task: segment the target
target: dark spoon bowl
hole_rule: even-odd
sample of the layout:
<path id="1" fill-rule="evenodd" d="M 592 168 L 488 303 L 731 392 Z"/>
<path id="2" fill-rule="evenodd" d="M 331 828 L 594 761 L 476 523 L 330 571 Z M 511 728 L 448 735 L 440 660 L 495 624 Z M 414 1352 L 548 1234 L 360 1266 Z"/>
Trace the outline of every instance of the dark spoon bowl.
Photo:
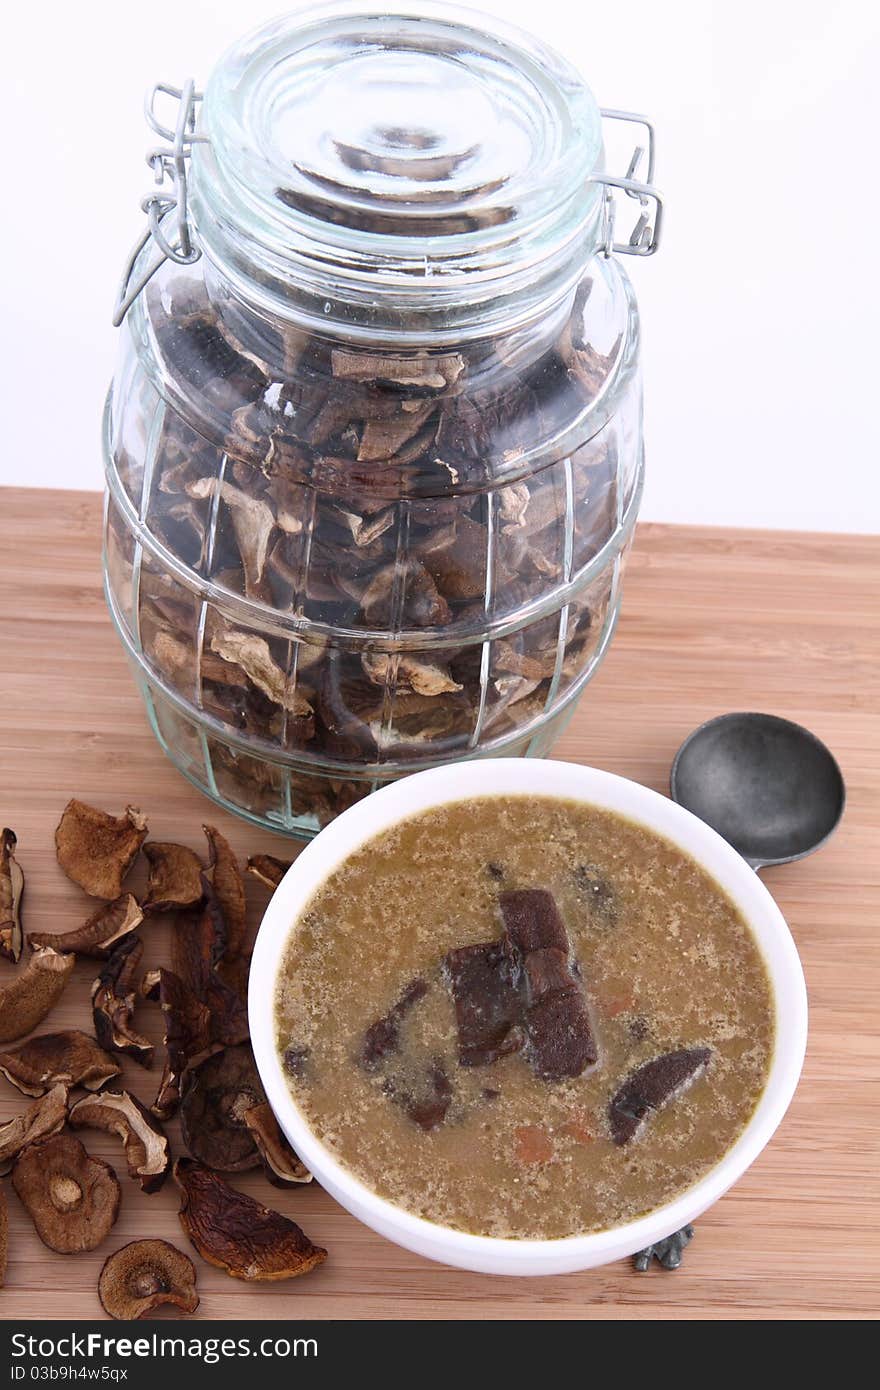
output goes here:
<path id="1" fill-rule="evenodd" d="M 771 715 L 755 713 L 728 713 L 699 726 L 680 747 L 672 766 L 670 782 L 671 797 L 713 827 L 755 868 L 791 862 L 810 854 L 824 843 L 837 827 L 845 808 L 845 786 L 839 766 L 827 747 L 807 729 L 790 721 Z"/>

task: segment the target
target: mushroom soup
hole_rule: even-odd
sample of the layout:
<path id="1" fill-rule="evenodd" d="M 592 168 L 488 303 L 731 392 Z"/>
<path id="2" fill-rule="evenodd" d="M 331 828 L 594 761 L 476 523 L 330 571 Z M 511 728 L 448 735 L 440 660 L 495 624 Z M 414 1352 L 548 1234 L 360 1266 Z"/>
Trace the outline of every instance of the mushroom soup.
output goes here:
<path id="1" fill-rule="evenodd" d="M 374 838 L 343 862 L 315 893 L 291 934 L 280 972 L 276 1003 L 278 1044 L 293 1097 L 316 1134 L 344 1165 L 381 1196 L 428 1220 L 475 1234 L 512 1238 L 558 1238 L 616 1226 L 671 1200 L 717 1164 L 747 1124 L 764 1087 L 773 1046 L 774 1020 L 769 980 L 756 942 L 733 902 L 696 862 L 658 834 L 612 813 L 572 800 L 515 796 L 482 798 L 430 810 Z"/>

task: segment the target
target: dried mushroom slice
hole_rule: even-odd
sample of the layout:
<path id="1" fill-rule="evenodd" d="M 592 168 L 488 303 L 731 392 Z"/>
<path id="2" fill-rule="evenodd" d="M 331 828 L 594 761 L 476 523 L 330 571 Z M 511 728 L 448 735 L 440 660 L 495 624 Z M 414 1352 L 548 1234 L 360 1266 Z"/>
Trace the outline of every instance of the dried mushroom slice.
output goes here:
<path id="1" fill-rule="evenodd" d="M 265 569 L 269 542 L 276 525 L 274 513 L 267 502 L 227 482 L 205 477 L 188 486 L 187 493 L 195 499 L 207 499 L 218 491 L 229 514 L 245 577 L 245 590 L 248 597 L 259 599 L 262 595 L 261 586 Z"/>
<path id="2" fill-rule="evenodd" d="M 461 515 L 448 525 L 431 530 L 416 548 L 418 557 L 433 577 L 438 589 L 448 601 L 481 600 L 485 598 L 487 584 L 489 536 L 486 527 L 465 515 Z M 513 578 L 503 566 L 495 564 L 494 585 L 498 590 Z"/>
<path id="3" fill-rule="evenodd" d="M 402 411 L 395 416 L 365 420 L 356 457 L 359 462 L 378 463 L 398 458 L 405 446 L 418 436 L 435 410 L 435 402 L 430 399 L 423 401 L 416 399 L 412 402 L 414 409 L 410 411 Z M 431 441 L 436 433 L 436 425 L 430 436 Z"/>
<path id="4" fill-rule="evenodd" d="M 0 1185 L 0 1287 L 4 1287 L 7 1264 L 8 1252 L 8 1206 L 4 1188 Z"/>
<path id="5" fill-rule="evenodd" d="M 236 856 L 225 837 L 212 825 L 202 825 L 208 841 L 210 854 L 208 877 L 225 924 L 226 936 L 223 958 L 229 961 L 234 960 L 240 955 L 244 947 L 247 928 L 246 915 L 246 903 L 243 879 Z"/>
<path id="6" fill-rule="evenodd" d="M 246 1003 L 235 984 L 229 984 L 220 972 L 226 951 L 227 931 L 225 919 L 211 884 L 204 878 L 205 897 L 201 908 L 193 914 L 181 914 L 176 922 L 172 944 L 172 965 L 183 982 L 209 1010 L 211 1041 L 223 1047 L 247 1041 L 249 1033 Z"/>
<path id="7" fill-rule="evenodd" d="M 614 1095 L 609 1105 L 609 1121 L 613 1142 L 620 1147 L 627 1144 L 638 1136 L 651 1113 L 686 1091 L 705 1071 L 713 1055 L 708 1047 L 695 1047 L 671 1052 L 644 1063 L 631 1073 Z"/>
<path id="8" fill-rule="evenodd" d="M 70 1109 L 69 1122 L 73 1128 L 88 1127 L 115 1134 L 121 1139 L 130 1176 L 138 1181 L 143 1191 L 151 1193 L 159 1189 L 168 1173 L 171 1157 L 168 1141 L 158 1122 L 134 1096 L 127 1092 L 104 1091 L 96 1095 L 83 1098 Z"/>
<path id="9" fill-rule="evenodd" d="M 174 921 L 171 952 L 173 969 L 185 984 L 199 998 L 203 1000 L 210 976 L 223 956 L 226 945 L 226 925 L 211 886 L 203 874 L 202 882 L 204 891 L 203 899 L 193 910 L 179 915 Z"/>
<path id="10" fill-rule="evenodd" d="M 142 904 L 145 913 L 174 911 L 192 905 L 201 899 L 203 866 L 197 855 L 189 847 L 171 842 L 148 841 L 142 848 L 149 865 L 147 892 Z"/>
<path id="11" fill-rule="evenodd" d="M 65 808 L 55 834 L 57 860 L 64 872 L 91 896 L 113 900 L 121 894 L 123 881 L 147 835 L 147 820 L 137 808 L 127 807 L 123 816 L 115 817 L 73 798 Z"/>
<path id="12" fill-rule="evenodd" d="M 159 1120 L 166 1120 L 175 1113 L 179 1105 L 182 1076 L 189 1060 L 206 1051 L 210 1044 L 210 1015 L 207 1006 L 201 1002 L 175 972 L 162 967 L 144 980 L 143 992 L 150 998 L 157 998 L 164 1016 L 165 1065 L 156 1100 L 150 1110 Z"/>
<path id="13" fill-rule="evenodd" d="M 251 1133 L 262 1160 L 266 1176 L 275 1186 L 286 1186 L 312 1181 L 312 1175 L 290 1145 L 281 1130 L 267 1101 L 253 1106 L 244 1112 L 244 1121 Z"/>
<path id="14" fill-rule="evenodd" d="M 185 1074 L 180 1111 L 183 1140 L 192 1156 L 210 1168 L 225 1172 L 239 1172 L 258 1166 L 261 1157 L 254 1136 L 244 1119 L 249 1109 L 265 1102 L 265 1096 L 249 1044 L 227 1048 L 188 1068 Z"/>
<path id="15" fill-rule="evenodd" d="M 98 1285 L 99 1298 L 104 1309 L 110 1317 L 120 1320 L 137 1320 L 162 1305 L 172 1305 L 187 1315 L 195 1312 L 199 1304 L 195 1268 L 189 1257 L 161 1238 L 133 1241 L 122 1247 L 109 1257 L 102 1268 Z"/>
<path id="16" fill-rule="evenodd" d="M 388 506 L 373 516 L 363 515 L 341 508 L 339 513 L 351 533 L 352 538 L 358 547 L 370 547 L 394 525 L 397 513 L 395 506 Z"/>
<path id="17" fill-rule="evenodd" d="M 130 1027 L 137 1001 L 136 980 L 144 945 L 138 936 L 132 935 L 127 937 L 115 948 L 92 987 L 91 997 L 94 1027 L 98 1041 L 106 1050 L 128 1055 L 148 1068 L 152 1063 L 154 1049 L 150 1042 Z"/>
<path id="18" fill-rule="evenodd" d="M 246 872 L 255 877 L 267 887 L 274 891 L 279 885 L 293 861 L 283 860 L 274 856 L 265 854 L 258 854 L 249 858 L 246 865 Z"/>
<path id="19" fill-rule="evenodd" d="M 587 279 L 582 282 L 577 292 L 574 309 L 557 345 L 558 354 L 570 375 L 579 385 L 586 399 L 593 399 L 602 389 L 616 364 L 622 340 L 621 334 L 616 338 L 608 354 L 601 353 L 590 343 L 585 340 L 583 334 L 584 318 L 583 309 L 592 287 L 591 281 Z"/>
<path id="20" fill-rule="evenodd" d="M 448 669 L 439 664 L 424 657 L 403 653 L 364 652 L 361 659 L 364 672 L 373 684 L 384 689 L 388 688 L 396 692 L 407 691 L 430 697 L 459 692 L 464 687 L 453 679 Z"/>
<path id="21" fill-rule="evenodd" d="M 32 1031 L 50 1011 L 63 992 L 74 966 L 74 955 L 60 953 L 49 947 L 35 949 L 25 967 L 0 992 L 0 1042 L 14 1041 Z"/>
<path id="22" fill-rule="evenodd" d="M 131 893 L 123 893 L 113 901 L 102 905 L 91 915 L 82 926 L 66 933 L 29 933 L 28 942 L 31 947 L 50 947 L 59 952 L 80 954 L 97 958 L 107 958 L 115 946 L 143 922 L 143 914 L 136 898 Z"/>
<path id="23" fill-rule="evenodd" d="M 94 1038 L 77 1029 L 38 1035 L 30 1039 L 14 1051 L 0 1053 L 0 1070 L 15 1087 L 28 1096 L 43 1096 L 58 1082 L 69 1088 L 79 1086 L 94 1092 L 120 1073 L 121 1068 L 111 1056 L 101 1048 Z"/>
<path id="24" fill-rule="evenodd" d="M 395 356 L 343 349 L 332 349 L 331 354 L 331 369 L 334 377 L 346 381 L 421 388 L 433 391 L 441 391 L 455 385 L 465 368 L 464 358 L 458 353 Z"/>
<path id="25" fill-rule="evenodd" d="M 423 628 L 448 624 L 451 618 L 450 608 L 431 575 L 418 560 L 412 558 L 403 564 L 389 564 L 377 570 L 361 595 L 360 606 L 364 620 L 371 626 L 377 628 L 389 628 L 399 626 Z"/>
<path id="26" fill-rule="evenodd" d="M 183 1194 L 179 1216 L 182 1227 L 202 1258 L 236 1278 L 244 1280 L 277 1280 L 305 1275 L 326 1259 L 327 1251 L 314 1245 L 295 1223 L 231 1187 L 205 1166 L 193 1160 L 179 1159 L 174 1166 L 174 1177 Z"/>
<path id="27" fill-rule="evenodd" d="M 71 1253 L 94 1250 L 103 1242 L 117 1218 L 121 1196 L 119 1184 L 111 1166 L 89 1155 L 81 1143 L 72 1135 L 61 1133 L 28 1146 L 19 1156 L 13 1169 L 12 1182 L 17 1194 L 31 1217 L 38 1235 L 46 1246 L 60 1253 Z"/>
<path id="28" fill-rule="evenodd" d="M 25 883 L 23 871 L 13 855 L 18 839 L 11 829 L 5 828 L 0 831 L 0 954 L 16 963 L 20 959 L 23 943 L 23 937 L 21 921 L 21 905 Z"/>
<path id="29" fill-rule="evenodd" d="M 298 718 L 306 718 L 312 714 L 312 706 L 295 681 L 291 682 L 273 657 L 268 642 L 256 633 L 233 628 L 227 628 L 213 633 L 210 639 L 210 650 L 244 672 L 253 685 L 273 703 L 287 710 Z"/>
<path id="30" fill-rule="evenodd" d="M 57 1133 L 63 1128 L 67 1118 L 67 1087 L 58 1083 L 21 1114 L 0 1127 L 0 1174 L 4 1175 L 9 1172 L 16 1157 L 28 1144 Z"/>

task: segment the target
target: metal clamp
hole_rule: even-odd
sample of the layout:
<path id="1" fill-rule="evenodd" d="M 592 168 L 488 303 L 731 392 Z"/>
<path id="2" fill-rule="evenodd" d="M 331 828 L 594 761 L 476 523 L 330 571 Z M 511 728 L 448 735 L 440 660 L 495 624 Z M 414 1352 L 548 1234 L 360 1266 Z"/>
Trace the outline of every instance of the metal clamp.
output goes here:
<path id="1" fill-rule="evenodd" d="M 142 199 L 141 207 L 148 219 L 148 227 L 133 249 L 126 266 L 117 295 L 113 317 L 114 327 L 121 324 L 127 312 L 147 283 L 167 259 L 185 265 L 194 263 L 202 255 L 193 240 L 187 217 L 187 163 L 194 143 L 207 143 L 207 138 L 195 134 L 196 104 L 202 99 L 192 80 L 188 80 L 181 89 L 157 82 L 146 94 L 144 105 L 145 119 L 152 130 L 167 144 L 149 152 L 145 160 L 153 172 L 157 188 Z M 163 124 L 155 112 L 156 102 L 160 94 L 178 101 L 177 119 L 173 129 Z M 136 263 L 147 245 L 152 239 L 158 253 L 134 280 Z M 174 240 L 170 240 L 165 231 L 165 220 L 173 212 Z"/>
<path id="2" fill-rule="evenodd" d="M 625 175 L 619 176 L 603 173 L 592 174 L 590 182 L 604 185 L 603 232 L 601 248 L 604 255 L 619 254 L 650 256 L 657 251 L 660 241 L 663 213 L 663 197 L 653 183 L 655 160 L 655 134 L 651 122 L 644 116 L 634 113 L 610 109 L 601 109 L 603 119 L 629 122 L 641 125 L 647 132 L 647 163 L 646 178 L 644 183 L 635 177 L 646 151 L 643 145 L 636 145 Z M 614 229 L 616 209 L 614 190 L 621 190 L 639 203 L 640 213 L 627 242 L 614 242 Z"/>

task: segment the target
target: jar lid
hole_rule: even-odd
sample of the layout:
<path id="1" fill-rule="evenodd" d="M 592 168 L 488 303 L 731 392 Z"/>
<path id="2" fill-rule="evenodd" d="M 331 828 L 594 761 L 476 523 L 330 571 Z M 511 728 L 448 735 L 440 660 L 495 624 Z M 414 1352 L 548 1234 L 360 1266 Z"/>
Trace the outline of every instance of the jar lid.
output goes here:
<path id="1" fill-rule="evenodd" d="M 390 10 L 343 2 L 297 12 L 259 29 L 227 51 L 206 85 L 191 163 L 191 208 L 201 248 L 224 273 L 272 310 L 375 337 L 385 329 L 397 341 L 443 335 L 474 336 L 527 321 L 573 288 L 603 237 L 603 187 L 590 179 L 603 168 L 602 122 L 596 102 L 578 73 L 549 47 L 491 17 L 421 1 Z"/>

